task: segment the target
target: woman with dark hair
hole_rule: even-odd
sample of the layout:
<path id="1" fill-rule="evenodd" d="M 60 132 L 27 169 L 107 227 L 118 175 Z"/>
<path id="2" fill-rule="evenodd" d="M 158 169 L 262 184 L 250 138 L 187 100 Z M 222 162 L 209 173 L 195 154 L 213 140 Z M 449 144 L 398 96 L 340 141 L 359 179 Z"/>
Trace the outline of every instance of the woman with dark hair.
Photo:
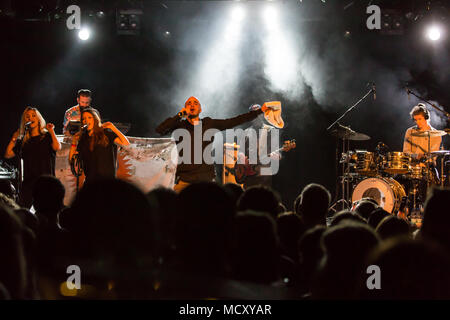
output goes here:
<path id="1" fill-rule="evenodd" d="M 23 179 L 19 193 L 19 204 L 23 207 L 30 208 L 32 204 L 32 189 L 34 181 L 41 175 L 55 175 L 55 161 L 56 151 L 61 149 L 61 145 L 57 139 L 54 130 L 54 125 L 46 122 L 38 110 L 32 107 L 27 107 L 22 114 L 20 128 L 16 131 L 7 147 L 5 154 L 5 158 L 12 158 L 17 155 L 23 160 Z"/>
<path id="2" fill-rule="evenodd" d="M 125 146 L 129 145 L 128 139 L 110 122 L 101 123 L 101 119 L 98 111 L 92 108 L 87 108 L 82 111 L 81 118 L 84 129 L 75 135 L 72 144 L 69 155 L 69 161 L 72 161 L 74 155 L 78 153 L 82 163 L 85 176 L 87 181 L 104 178 L 111 178 L 115 177 L 116 171 L 116 163 L 117 149 L 116 145 Z"/>

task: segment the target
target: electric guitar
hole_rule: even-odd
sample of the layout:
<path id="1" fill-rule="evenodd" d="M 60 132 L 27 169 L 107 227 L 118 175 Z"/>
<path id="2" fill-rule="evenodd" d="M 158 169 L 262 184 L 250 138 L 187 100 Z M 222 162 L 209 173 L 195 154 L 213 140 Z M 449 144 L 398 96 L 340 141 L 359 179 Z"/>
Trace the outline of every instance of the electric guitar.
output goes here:
<path id="1" fill-rule="evenodd" d="M 234 175 L 237 183 L 241 184 L 245 182 L 246 178 L 252 176 L 259 174 L 259 170 L 260 164 L 249 164 L 249 160 L 247 156 L 245 156 L 244 163 L 235 163 L 234 169 L 227 168 L 227 170 L 232 172 Z M 283 152 L 287 152 L 292 149 L 296 148 L 296 143 L 294 139 L 284 142 L 283 147 L 270 153 L 267 157 L 269 158 L 276 153 L 283 151 Z"/>

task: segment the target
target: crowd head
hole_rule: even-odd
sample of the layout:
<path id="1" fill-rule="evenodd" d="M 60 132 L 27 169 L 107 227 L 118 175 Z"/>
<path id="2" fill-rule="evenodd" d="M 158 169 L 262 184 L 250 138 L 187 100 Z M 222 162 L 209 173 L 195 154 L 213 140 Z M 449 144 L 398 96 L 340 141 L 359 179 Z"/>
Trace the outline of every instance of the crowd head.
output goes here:
<path id="1" fill-rule="evenodd" d="M 445 209 L 450 189 L 433 189 L 429 194 L 425 207 L 423 226 L 419 234 L 413 233 L 413 227 L 406 221 L 384 210 L 372 201 L 364 198 L 353 209 L 336 212 L 327 223 L 331 198 L 329 190 L 319 184 L 310 184 L 304 187 L 293 204 L 294 211 L 286 211 L 288 206 L 275 191 L 268 187 L 256 186 L 245 190 L 235 185 L 222 186 L 211 182 L 191 183 L 179 193 L 160 187 L 146 194 L 133 184 L 117 179 L 99 180 L 87 182 L 68 206 L 64 206 L 65 189 L 59 180 L 51 176 L 41 176 L 34 185 L 33 200 L 35 214 L 18 206 L 8 195 L 0 194 L 0 229 L 2 261 L 9 261 L 0 265 L 0 298 L 27 299 L 52 296 L 35 279 L 59 279 L 67 261 L 82 267 L 95 290 L 90 293 L 89 298 L 105 297 L 99 288 L 106 285 L 111 287 L 107 296 L 114 292 L 114 298 L 203 298 L 346 299 L 450 299 L 450 239 L 447 232 L 450 222 Z M 382 269 L 382 290 L 367 290 L 367 268 L 374 265 Z"/>

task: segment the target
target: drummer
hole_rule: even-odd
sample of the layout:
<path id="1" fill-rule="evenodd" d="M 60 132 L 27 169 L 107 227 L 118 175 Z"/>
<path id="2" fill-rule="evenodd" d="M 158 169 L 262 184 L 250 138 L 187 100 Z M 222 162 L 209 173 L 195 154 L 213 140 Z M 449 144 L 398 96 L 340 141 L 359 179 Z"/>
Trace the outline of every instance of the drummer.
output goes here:
<path id="1" fill-rule="evenodd" d="M 426 153 L 429 153 L 434 151 L 438 151 L 442 142 L 442 137 L 437 135 L 429 137 L 425 136 L 416 136 L 413 134 L 426 131 L 438 131 L 430 125 L 430 114 L 425 105 L 421 103 L 413 107 L 410 113 L 412 119 L 416 125 L 407 129 L 405 133 L 403 148 L 403 152 L 410 154 L 418 159 L 424 158 Z M 428 139 L 430 139 L 430 144 L 428 140 Z"/>

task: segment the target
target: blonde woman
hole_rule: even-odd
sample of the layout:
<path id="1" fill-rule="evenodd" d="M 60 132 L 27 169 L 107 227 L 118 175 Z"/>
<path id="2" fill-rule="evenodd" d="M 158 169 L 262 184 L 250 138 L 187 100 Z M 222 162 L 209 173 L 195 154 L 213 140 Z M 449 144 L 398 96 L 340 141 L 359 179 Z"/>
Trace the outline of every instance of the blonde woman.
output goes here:
<path id="1" fill-rule="evenodd" d="M 86 177 L 86 181 L 91 181 L 95 179 L 107 178 L 111 178 L 115 177 L 116 171 L 116 165 L 117 149 L 116 145 L 123 146 L 129 145 L 128 139 L 110 122 L 106 122 L 102 124 L 100 116 L 97 110 L 92 108 L 87 108 L 82 111 L 81 118 L 84 129 L 75 135 L 72 144 L 69 155 L 69 161 L 72 161 L 73 156 L 77 153 L 82 161 L 84 173 Z"/>
<path id="2" fill-rule="evenodd" d="M 23 160 L 23 180 L 20 187 L 19 198 L 19 204 L 23 207 L 30 208 L 32 203 L 32 189 L 34 181 L 41 175 L 55 175 L 55 161 L 56 151 L 61 149 L 61 145 L 57 139 L 54 130 L 54 125 L 50 123 L 46 123 L 44 119 L 37 108 L 27 107 L 24 111 L 21 118 L 20 128 L 13 134 L 12 138 L 7 147 L 5 154 L 5 158 L 12 158 L 16 156 Z"/>

